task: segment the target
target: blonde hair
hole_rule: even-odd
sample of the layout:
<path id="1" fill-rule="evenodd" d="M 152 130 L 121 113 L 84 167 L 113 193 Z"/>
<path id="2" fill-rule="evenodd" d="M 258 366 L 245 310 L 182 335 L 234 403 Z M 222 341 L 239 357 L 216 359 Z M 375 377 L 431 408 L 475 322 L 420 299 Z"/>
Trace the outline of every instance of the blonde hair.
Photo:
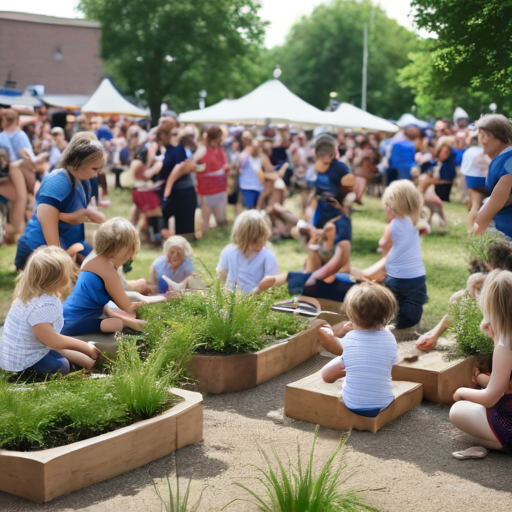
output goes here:
<path id="1" fill-rule="evenodd" d="M 61 248 L 53 246 L 48 247 L 44 246 L 35 250 L 28 259 L 24 269 L 16 278 L 16 285 L 13 298 L 18 299 L 25 305 L 34 298 L 39 297 L 45 294 L 59 296 L 64 288 L 75 282 L 78 274 L 78 269 L 69 254 Z"/>
<path id="2" fill-rule="evenodd" d="M 512 272 L 504 270 L 495 270 L 486 277 L 479 299 L 479 306 L 485 318 L 489 321 L 498 341 L 505 343 L 508 348 L 512 348 L 511 342 L 512 330 Z"/>
<path id="3" fill-rule="evenodd" d="M 69 143 L 64 150 L 56 166 L 58 168 L 64 168 L 69 169 L 69 167 L 77 169 L 83 165 L 87 164 L 101 158 L 105 164 L 106 160 L 106 154 L 101 143 L 93 132 L 79 132 L 74 135 Z"/>
<path id="4" fill-rule="evenodd" d="M 111 257 L 120 251 L 127 249 L 129 250 L 129 257 L 127 261 L 134 260 L 138 253 L 140 245 L 140 241 L 138 233 L 134 226 L 126 219 L 120 217 L 116 217 L 107 221 L 99 227 L 95 234 L 93 243 L 94 249 L 98 256 L 103 255 Z"/>
<path id="5" fill-rule="evenodd" d="M 346 313 L 350 321 L 363 328 L 368 330 L 381 329 L 388 325 L 394 317 L 398 308 L 397 300 L 392 292 L 387 288 L 381 285 L 370 282 L 366 282 L 352 287 L 347 294 L 344 301 Z"/>
<path id="6" fill-rule="evenodd" d="M 382 201 L 383 206 L 390 208 L 398 217 L 410 217 L 414 225 L 418 222 L 423 205 L 423 198 L 412 182 L 408 180 L 398 180 L 392 182 L 386 189 L 383 196 Z"/>
<path id="7" fill-rule="evenodd" d="M 236 245 L 246 257 L 256 245 L 256 247 L 261 246 L 262 249 L 271 236 L 271 229 L 265 214 L 253 209 L 244 212 L 239 215 L 235 221 L 231 237 L 232 243 Z"/>
<path id="8" fill-rule="evenodd" d="M 172 247 L 177 247 L 181 249 L 183 253 L 185 259 L 189 258 L 193 255 L 193 251 L 191 246 L 189 242 L 185 238 L 181 236 L 176 235 L 168 238 L 165 242 L 163 248 L 163 253 L 166 257 Z"/>

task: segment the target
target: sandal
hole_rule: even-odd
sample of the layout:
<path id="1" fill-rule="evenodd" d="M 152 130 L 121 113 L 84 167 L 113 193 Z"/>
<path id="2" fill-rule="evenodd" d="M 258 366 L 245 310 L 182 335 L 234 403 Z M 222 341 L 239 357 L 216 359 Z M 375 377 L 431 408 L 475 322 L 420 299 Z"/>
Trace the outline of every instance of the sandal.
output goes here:
<path id="1" fill-rule="evenodd" d="M 472 447 L 462 451 L 453 452 L 452 455 L 455 458 L 460 460 L 473 459 L 482 459 L 486 457 L 489 451 L 484 447 L 480 446 L 475 446 L 477 447 Z"/>

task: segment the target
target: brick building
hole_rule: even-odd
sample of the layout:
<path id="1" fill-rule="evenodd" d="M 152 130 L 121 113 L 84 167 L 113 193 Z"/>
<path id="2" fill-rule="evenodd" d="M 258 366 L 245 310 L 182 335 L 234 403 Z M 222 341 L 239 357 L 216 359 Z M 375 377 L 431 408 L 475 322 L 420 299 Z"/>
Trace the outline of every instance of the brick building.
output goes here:
<path id="1" fill-rule="evenodd" d="M 0 87 L 11 87 L 23 90 L 29 85 L 41 84 L 45 86 L 45 94 L 92 94 L 102 80 L 102 64 L 99 57 L 101 29 L 99 23 L 80 19 L 71 19 L 23 13 L 0 11 Z"/>

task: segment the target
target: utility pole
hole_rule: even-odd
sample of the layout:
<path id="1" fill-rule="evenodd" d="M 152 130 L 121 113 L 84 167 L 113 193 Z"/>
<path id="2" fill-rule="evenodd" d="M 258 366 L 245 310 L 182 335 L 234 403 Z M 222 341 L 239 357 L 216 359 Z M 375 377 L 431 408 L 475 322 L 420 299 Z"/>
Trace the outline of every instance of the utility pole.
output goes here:
<path id="1" fill-rule="evenodd" d="M 368 25 L 366 21 L 364 24 L 364 42 L 363 57 L 362 80 L 362 91 L 361 98 L 362 96 L 361 105 L 362 110 L 367 111 L 367 75 L 368 53 Z"/>

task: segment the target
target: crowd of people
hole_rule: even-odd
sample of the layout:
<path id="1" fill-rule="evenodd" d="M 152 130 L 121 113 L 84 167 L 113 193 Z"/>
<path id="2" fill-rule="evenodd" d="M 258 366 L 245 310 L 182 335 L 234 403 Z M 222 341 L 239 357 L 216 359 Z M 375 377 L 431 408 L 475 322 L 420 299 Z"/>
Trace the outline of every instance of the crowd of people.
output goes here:
<path id="1" fill-rule="evenodd" d="M 230 244 L 221 252 L 216 272 L 227 288 L 257 294 L 286 283 L 289 293 L 345 302 L 350 323 L 324 329 L 320 337 L 324 347 L 343 358 L 335 360 L 324 369 L 324 378 L 330 382 L 347 374 L 343 395 L 346 405 L 358 415 L 374 417 L 393 400 L 390 386 L 392 365 L 396 362 L 396 339 L 387 327 L 392 320 L 396 329 L 414 329 L 420 321 L 427 298 L 427 280 L 419 238 L 448 223 L 442 204 L 455 198 L 468 204 L 468 228 L 478 235 L 492 225 L 506 237 L 512 237 L 512 123 L 502 115 L 485 115 L 472 126 L 466 116 L 436 122 L 432 131 L 410 123 L 392 137 L 319 128 L 312 135 L 286 126 L 260 128 L 209 126 L 201 133 L 193 126 L 182 127 L 175 115 L 163 115 L 155 127 L 123 117 L 66 117 L 59 127 L 44 109 L 22 124 L 17 110 L 6 109 L 1 113 L 0 152 L 1 171 L 0 192 L 5 220 L 3 243 L 17 243 L 15 265 L 19 272 L 14 301 L 5 323 L 0 350 L 0 367 L 9 371 L 33 370 L 44 373 L 67 372 L 73 364 L 92 369 L 99 354 L 95 348 L 73 337 L 93 332 L 140 331 L 145 323 L 135 318 L 135 310 L 147 301 L 169 300 L 177 290 L 204 286 L 194 271 L 191 241 L 204 235 L 213 226 L 227 225 L 229 204 L 235 217 Z M 510 308 L 512 304 L 512 268 L 497 264 L 468 283 L 468 293 L 478 296 L 485 318 L 482 327 L 495 341 L 501 360 L 484 391 L 459 389 L 453 412 L 453 423 L 478 438 L 486 447 L 512 447 L 511 403 L 501 386 L 512 371 Z M 356 269 L 351 265 L 352 210 L 363 203 L 365 192 L 380 195 L 388 223 L 379 242 L 380 259 L 368 269 Z M 268 241 L 292 236 L 302 242 L 307 251 L 302 271 L 282 274 Z M 117 217 L 107 220 L 101 210 L 108 207 L 107 174 L 117 174 L 121 185 L 133 189 L 130 220 Z M 141 239 L 163 247 L 163 254 L 154 261 L 145 280 L 126 281 L 122 269 L 137 257 Z M 429 350 L 436 344 L 431 332 L 418 340 L 418 349 Z M 98 223 L 92 247 L 86 240 L 84 223 Z M 371 378 L 382 392 L 367 392 L 364 382 Z M 492 406 L 491 419 L 483 425 L 483 415 Z M 363 360 L 374 361 L 354 371 Z M 379 352 L 380 358 L 365 357 Z M 293 195 L 296 207 L 289 207 Z"/>

